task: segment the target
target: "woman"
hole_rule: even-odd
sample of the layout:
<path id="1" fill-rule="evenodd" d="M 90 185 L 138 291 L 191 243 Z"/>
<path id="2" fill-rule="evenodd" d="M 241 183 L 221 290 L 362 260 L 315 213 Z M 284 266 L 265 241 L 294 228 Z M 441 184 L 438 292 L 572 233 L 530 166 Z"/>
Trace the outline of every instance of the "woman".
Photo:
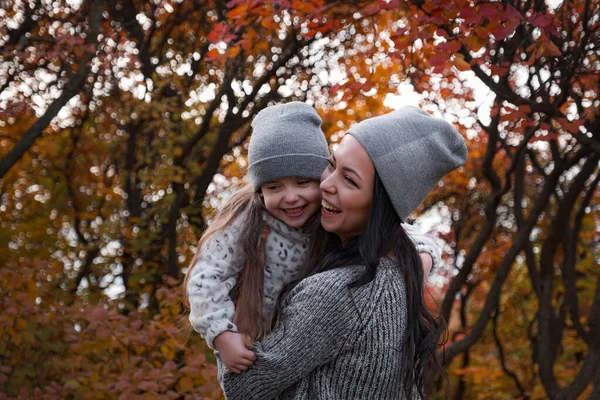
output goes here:
<path id="1" fill-rule="evenodd" d="M 285 295 L 278 321 L 272 332 L 254 348 L 258 359 L 246 372 L 238 375 L 227 373 L 223 379 L 227 399 L 390 399 L 423 397 L 424 374 L 434 366 L 440 331 L 438 322 L 425 308 L 423 300 L 423 270 L 417 253 L 401 225 L 443 176 L 464 163 L 467 154 L 464 140 L 447 122 L 434 118 L 416 107 L 406 107 L 386 115 L 361 122 L 350 130 L 332 156 L 330 165 L 322 175 L 321 189 L 323 194 L 321 225 L 332 234 L 318 265 L 310 266 L 311 275 L 300 282 Z"/>

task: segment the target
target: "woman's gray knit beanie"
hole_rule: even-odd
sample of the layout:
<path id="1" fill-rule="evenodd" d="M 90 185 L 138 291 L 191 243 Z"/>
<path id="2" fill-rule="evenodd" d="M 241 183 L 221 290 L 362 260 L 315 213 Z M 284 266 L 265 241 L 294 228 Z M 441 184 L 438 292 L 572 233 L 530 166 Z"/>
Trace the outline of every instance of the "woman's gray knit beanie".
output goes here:
<path id="1" fill-rule="evenodd" d="M 352 127 L 348 132 L 360 142 L 369 155 L 398 214 L 403 221 L 411 214 L 444 176 L 465 163 L 467 156 L 467 149 L 463 138 L 447 121 L 433 117 L 418 107 L 406 106 L 390 113 L 365 120 Z"/>
<path id="2" fill-rule="evenodd" d="M 250 139 L 248 151 L 249 171 L 252 185 L 255 190 L 259 190 L 264 183 L 287 177 L 299 177 L 319 180 L 328 163 L 329 157 L 328 145 L 321 127 L 321 119 L 313 107 L 305 103 L 296 101 L 267 107 L 259 112 L 252 121 L 253 132 Z"/>

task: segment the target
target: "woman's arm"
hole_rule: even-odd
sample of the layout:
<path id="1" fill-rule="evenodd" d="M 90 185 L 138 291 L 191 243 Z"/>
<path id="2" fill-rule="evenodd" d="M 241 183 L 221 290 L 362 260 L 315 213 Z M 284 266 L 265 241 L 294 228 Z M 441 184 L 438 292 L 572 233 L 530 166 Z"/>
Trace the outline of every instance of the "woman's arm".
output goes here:
<path id="1" fill-rule="evenodd" d="M 245 372 L 238 375 L 227 373 L 224 378 L 224 388 L 227 399 L 271 399 L 300 380 L 314 369 L 333 360 L 344 347 L 348 340 L 358 332 L 360 323 L 356 309 L 347 285 L 351 270 L 344 268 L 315 275 L 304 280 L 291 292 L 284 305 L 284 309 L 280 322 L 264 340 L 256 344 L 255 350 L 258 357 L 254 364 Z"/>

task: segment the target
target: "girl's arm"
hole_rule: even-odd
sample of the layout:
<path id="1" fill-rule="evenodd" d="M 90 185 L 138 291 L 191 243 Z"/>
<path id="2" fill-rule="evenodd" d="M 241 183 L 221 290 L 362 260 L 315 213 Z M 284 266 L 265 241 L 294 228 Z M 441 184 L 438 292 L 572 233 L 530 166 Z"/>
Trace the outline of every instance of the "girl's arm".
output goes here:
<path id="1" fill-rule="evenodd" d="M 190 311 L 189 320 L 194 329 L 201 334 L 211 348 L 215 349 L 214 340 L 218 335 L 226 331 L 237 332 L 237 328 L 233 322 L 235 307 L 229 295 L 231 288 L 235 285 L 241 266 L 235 259 L 236 240 L 238 236 L 239 228 L 238 224 L 234 223 L 208 240 L 200 251 L 199 256 L 193 269 L 187 287 L 190 305 Z"/>
<path id="2" fill-rule="evenodd" d="M 294 289 L 286 299 L 280 321 L 271 333 L 262 341 L 256 344 L 255 351 L 258 357 L 254 363 L 247 371 L 237 375 L 226 373 L 224 377 L 224 386 L 226 397 L 231 400 L 242 399 L 271 399 L 300 380 L 312 370 L 331 361 L 359 331 L 360 325 L 359 317 L 347 285 L 348 281 L 343 275 L 349 273 L 347 268 L 340 270 L 330 271 L 315 275 L 304 280 Z"/>
<path id="3" fill-rule="evenodd" d="M 441 265 L 441 249 L 432 238 L 419 232 L 417 228 L 407 223 L 403 223 L 402 226 L 414 244 L 419 253 L 426 253 L 431 256 L 432 262 L 429 274 L 433 274 L 436 269 Z M 427 275 L 425 275 L 425 282 L 427 279 Z M 426 267 L 425 262 L 423 267 Z"/>

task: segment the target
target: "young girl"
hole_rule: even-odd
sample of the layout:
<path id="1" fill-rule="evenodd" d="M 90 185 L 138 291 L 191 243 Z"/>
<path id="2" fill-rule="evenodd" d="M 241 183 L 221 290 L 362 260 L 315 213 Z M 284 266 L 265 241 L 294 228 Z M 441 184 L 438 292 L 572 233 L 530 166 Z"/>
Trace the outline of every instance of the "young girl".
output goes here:
<path id="1" fill-rule="evenodd" d="M 322 253 L 324 231 L 320 226 L 321 193 L 319 187 L 319 180 L 329 161 L 328 145 L 321 129 L 321 119 L 312 107 L 304 103 L 293 102 L 268 107 L 257 114 L 252 123 L 253 132 L 248 149 L 250 185 L 243 188 L 229 199 L 200 240 L 185 281 L 190 308 L 189 320 L 194 329 L 199 332 L 215 352 L 219 364 L 224 363 L 233 374 L 243 372 L 256 360 L 256 355 L 247 346 L 265 336 L 271 330 L 271 322 L 278 295 L 283 286 L 292 281 L 299 275 L 301 266 L 314 264 L 314 260 L 307 260 L 310 256 Z M 432 240 L 411 230 L 411 237 L 419 252 L 431 255 L 433 267 L 439 263 L 440 251 Z M 259 245 L 266 232 L 265 226 L 269 229 L 264 244 L 264 253 Z"/>

